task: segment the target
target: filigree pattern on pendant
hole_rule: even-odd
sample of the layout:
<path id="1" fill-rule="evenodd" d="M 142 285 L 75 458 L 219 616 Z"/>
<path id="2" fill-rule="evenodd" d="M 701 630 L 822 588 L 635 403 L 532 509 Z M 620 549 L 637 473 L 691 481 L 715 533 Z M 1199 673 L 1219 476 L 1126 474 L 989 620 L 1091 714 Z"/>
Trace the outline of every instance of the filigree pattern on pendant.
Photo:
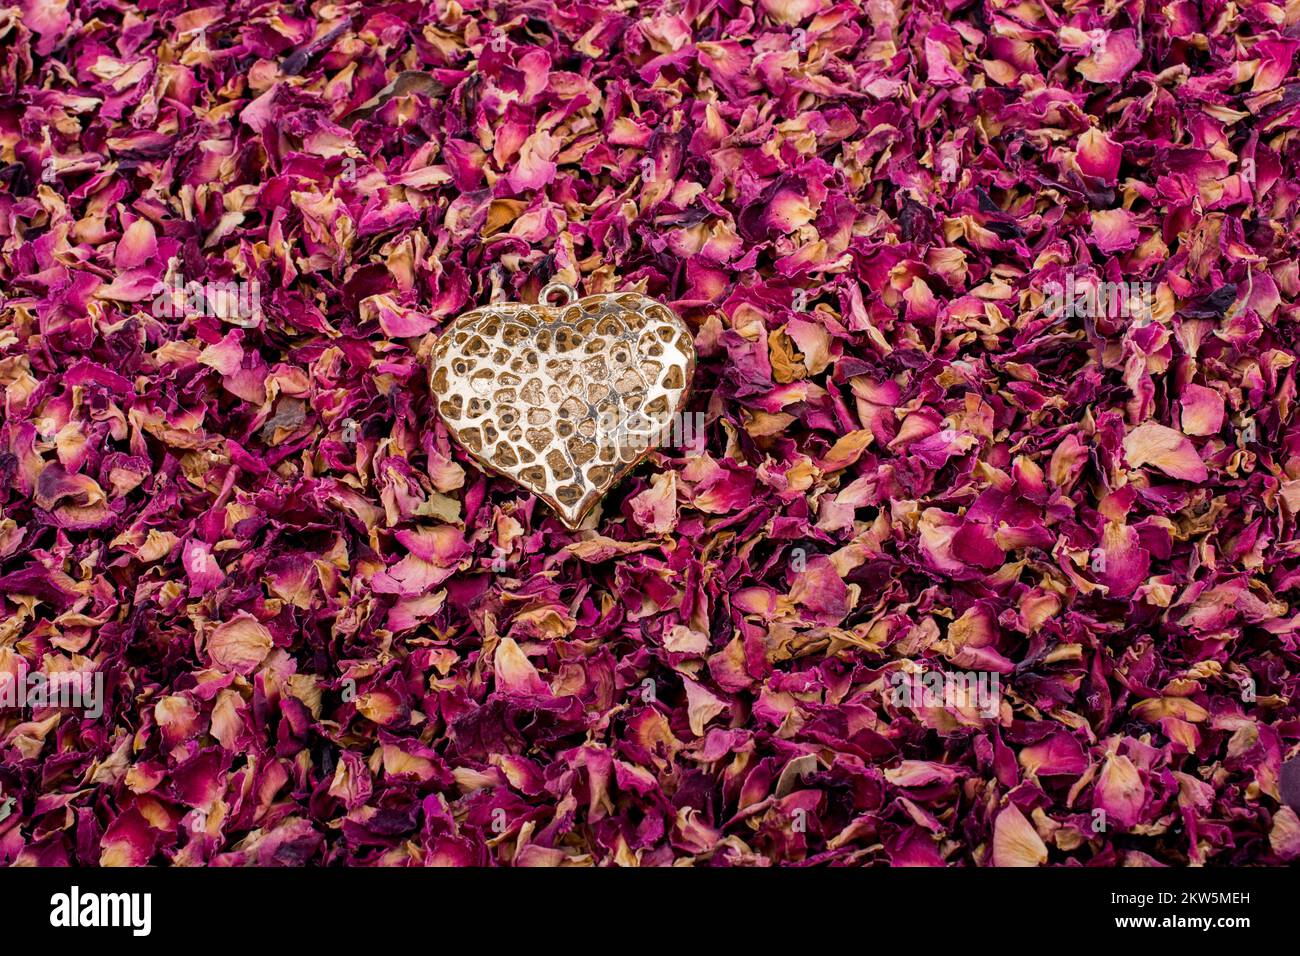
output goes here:
<path id="1" fill-rule="evenodd" d="M 496 304 L 461 315 L 443 332 L 433 350 L 431 383 L 437 410 L 455 439 L 482 465 L 510 478 L 548 502 L 568 527 L 576 527 L 589 508 L 660 441 L 683 405 L 695 366 L 694 342 L 685 324 L 663 305 L 636 293 L 591 295 L 577 301 L 572 289 L 557 284 L 546 288 L 538 305 Z M 569 300 L 557 307 L 545 303 L 556 290 Z"/>

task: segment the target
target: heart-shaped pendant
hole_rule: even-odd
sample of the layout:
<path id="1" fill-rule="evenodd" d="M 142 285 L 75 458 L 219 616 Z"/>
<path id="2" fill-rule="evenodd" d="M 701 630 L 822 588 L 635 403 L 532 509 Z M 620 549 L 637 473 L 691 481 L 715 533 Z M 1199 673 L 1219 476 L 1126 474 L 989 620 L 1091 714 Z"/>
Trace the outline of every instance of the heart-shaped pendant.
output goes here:
<path id="1" fill-rule="evenodd" d="M 511 479 L 546 502 L 570 530 L 576 528 L 593 505 L 654 448 L 680 415 L 694 374 L 696 354 L 690 330 L 669 308 L 637 293 L 595 294 L 578 299 L 575 290 L 561 282 L 543 288 L 538 305 L 493 304 L 459 316 L 441 334 L 432 351 L 431 383 L 436 407 L 451 434 L 481 466 Z"/>

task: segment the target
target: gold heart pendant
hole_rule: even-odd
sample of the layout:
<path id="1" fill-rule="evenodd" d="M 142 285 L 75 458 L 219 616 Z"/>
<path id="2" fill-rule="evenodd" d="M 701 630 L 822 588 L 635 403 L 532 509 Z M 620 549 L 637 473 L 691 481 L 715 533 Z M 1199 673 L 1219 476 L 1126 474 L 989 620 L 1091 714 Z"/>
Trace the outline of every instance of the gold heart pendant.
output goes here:
<path id="1" fill-rule="evenodd" d="M 433 348 L 430 380 L 437 410 L 454 439 L 482 466 L 511 479 L 546 502 L 569 530 L 576 528 L 594 504 L 655 447 L 680 417 L 695 370 L 696 354 L 691 333 L 683 321 L 665 306 L 637 293 L 594 294 L 579 299 L 573 287 L 555 281 L 543 289 L 538 305 L 494 304 L 458 316 L 442 333 Z"/>

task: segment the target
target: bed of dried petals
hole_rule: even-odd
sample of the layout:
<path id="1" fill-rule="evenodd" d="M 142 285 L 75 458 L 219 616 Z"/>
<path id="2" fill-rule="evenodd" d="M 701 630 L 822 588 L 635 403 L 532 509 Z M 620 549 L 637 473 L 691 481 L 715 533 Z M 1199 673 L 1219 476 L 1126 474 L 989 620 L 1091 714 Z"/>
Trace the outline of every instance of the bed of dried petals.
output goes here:
<path id="1" fill-rule="evenodd" d="M 241 2 L 203 7 L 164 0 L 27 0 L 0 11 L 0 672 L 84 673 L 102 683 L 103 714 L 56 705 L 0 708 L 0 862 L 23 864 L 683 865 L 1275 865 L 1300 857 L 1300 828 L 1283 766 L 1299 749 L 1300 427 L 1296 411 L 1300 6 L 1290 3 L 829 0 Z M 633 289 L 674 306 L 694 331 L 700 360 L 689 410 L 706 416 L 703 443 L 653 453 L 571 534 L 533 497 L 475 467 L 433 415 L 426 362 L 441 327 L 476 303 L 532 299 L 553 278 L 592 292 Z M 931 679 L 948 689 L 970 678 L 995 698 L 898 694 Z"/>

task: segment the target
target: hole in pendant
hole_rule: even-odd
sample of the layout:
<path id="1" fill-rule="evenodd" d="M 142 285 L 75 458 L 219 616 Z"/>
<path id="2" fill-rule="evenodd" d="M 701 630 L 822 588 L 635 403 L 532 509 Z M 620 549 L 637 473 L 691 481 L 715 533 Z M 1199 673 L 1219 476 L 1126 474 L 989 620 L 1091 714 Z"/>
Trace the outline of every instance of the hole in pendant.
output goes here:
<path id="1" fill-rule="evenodd" d="M 553 281 L 543 288 L 538 301 L 540 305 L 551 305 L 563 307 L 575 302 L 577 298 L 576 290 L 567 284 L 559 281 Z"/>

